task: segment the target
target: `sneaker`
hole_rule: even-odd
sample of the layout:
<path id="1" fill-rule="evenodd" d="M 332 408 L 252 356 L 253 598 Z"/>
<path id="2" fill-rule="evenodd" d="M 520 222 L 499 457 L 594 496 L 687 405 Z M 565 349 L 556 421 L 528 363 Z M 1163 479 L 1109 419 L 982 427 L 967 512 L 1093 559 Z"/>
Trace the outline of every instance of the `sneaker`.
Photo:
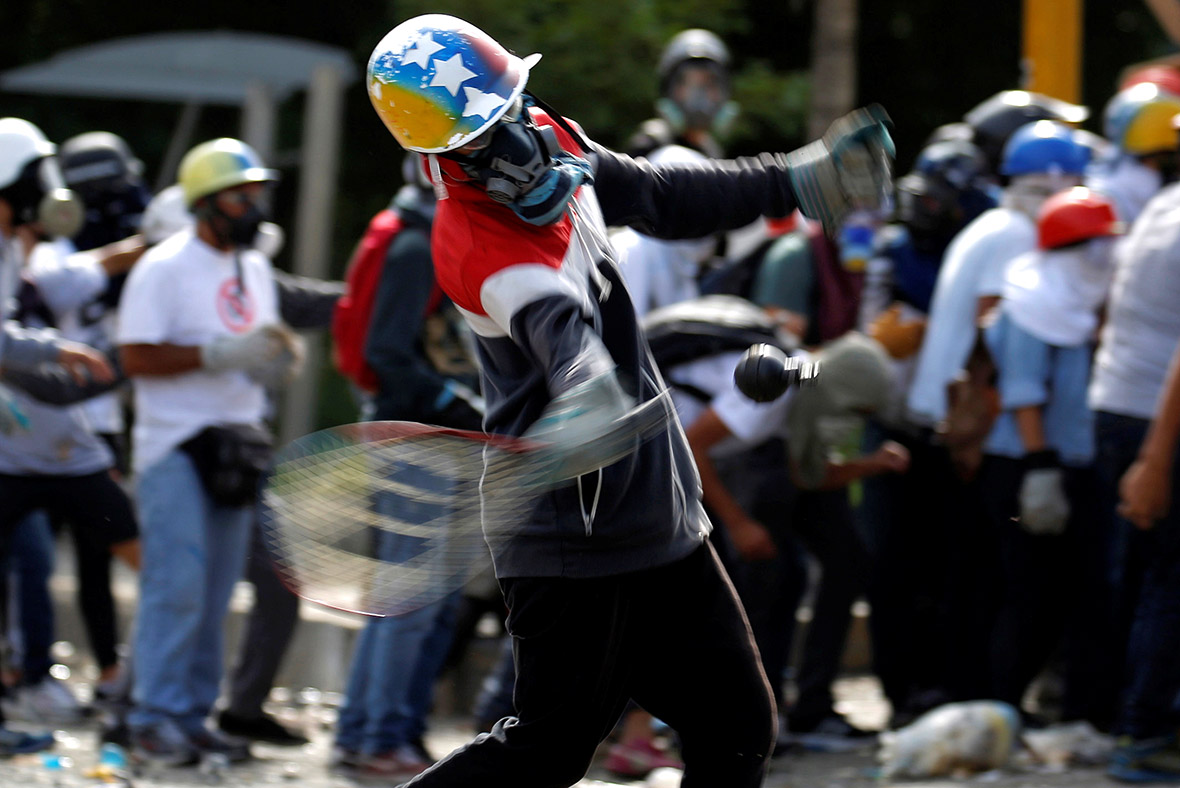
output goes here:
<path id="1" fill-rule="evenodd" d="M 100 741 L 105 744 L 113 744 L 128 750 L 132 748 L 132 738 L 131 731 L 124 718 L 120 717 L 102 721 L 100 728 Z"/>
<path id="2" fill-rule="evenodd" d="M 855 727 L 839 715 L 833 714 L 826 717 L 813 727 L 801 730 L 797 727 L 790 727 L 788 740 L 793 742 L 812 752 L 827 752 L 832 753 L 849 752 L 875 744 L 877 733 Z"/>
<path id="3" fill-rule="evenodd" d="M 604 766 L 606 770 L 619 777 L 641 779 L 657 768 L 665 767 L 684 769 L 684 763 L 672 753 L 660 748 L 652 740 L 640 740 L 626 743 L 620 741 L 610 747 Z"/>
<path id="4" fill-rule="evenodd" d="M 10 757 L 15 755 L 41 752 L 53 746 L 54 740 L 52 733 L 31 733 L 10 729 L 0 726 L 0 757 Z"/>
<path id="5" fill-rule="evenodd" d="M 1180 748 L 1175 737 L 1163 737 L 1137 740 L 1125 736 L 1119 738 L 1107 769 L 1107 775 L 1115 780 L 1134 783 L 1169 782 L 1180 782 Z"/>
<path id="6" fill-rule="evenodd" d="M 191 744 L 201 756 L 210 755 L 223 755 L 229 763 L 240 763 L 251 759 L 252 755 L 248 742 L 233 736 L 229 736 L 218 731 L 202 726 L 186 733 Z"/>
<path id="7" fill-rule="evenodd" d="M 81 722 L 84 716 L 83 707 L 70 689 L 62 682 L 50 676 L 46 676 L 37 683 L 18 687 L 11 699 L 5 698 L 4 712 L 15 719 L 51 724 L 69 725 Z"/>
<path id="8" fill-rule="evenodd" d="M 431 764 L 421 758 L 415 750 L 406 743 L 390 752 L 364 756 L 359 766 L 359 775 L 363 778 L 374 778 L 394 780 L 407 780 L 425 771 Z"/>
<path id="9" fill-rule="evenodd" d="M 198 760 L 198 751 L 190 740 L 173 720 L 165 720 L 141 728 L 131 729 L 131 749 L 133 757 L 140 761 L 168 766 L 183 766 L 195 764 Z"/>
<path id="10" fill-rule="evenodd" d="M 223 733 L 247 739 L 285 746 L 297 746 L 309 742 L 305 736 L 282 725 L 271 715 L 264 713 L 256 717 L 246 717 L 233 714 L 228 711 L 222 711 L 218 717 L 218 726 Z"/>

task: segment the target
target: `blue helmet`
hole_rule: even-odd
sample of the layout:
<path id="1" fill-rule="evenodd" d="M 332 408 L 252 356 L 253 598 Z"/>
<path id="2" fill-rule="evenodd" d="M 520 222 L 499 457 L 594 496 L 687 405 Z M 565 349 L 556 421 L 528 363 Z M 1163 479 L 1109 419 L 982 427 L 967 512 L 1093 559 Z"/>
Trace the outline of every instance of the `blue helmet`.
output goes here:
<path id="1" fill-rule="evenodd" d="M 1091 148 L 1076 130 L 1060 122 L 1048 120 L 1041 120 L 1021 126 L 1009 139 L 1003 150 L 1000 173 L 1008 177 L 1033 174 L 1054 174 L 1083 175 L 1090 161 Z"/>

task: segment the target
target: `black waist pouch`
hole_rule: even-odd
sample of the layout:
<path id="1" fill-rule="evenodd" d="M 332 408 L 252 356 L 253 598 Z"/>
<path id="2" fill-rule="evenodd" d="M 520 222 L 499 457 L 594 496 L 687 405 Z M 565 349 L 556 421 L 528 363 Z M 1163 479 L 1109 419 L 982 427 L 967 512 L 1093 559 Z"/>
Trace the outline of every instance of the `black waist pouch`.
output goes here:
<path id="1" fill-rule="evenodd" d="M 209 496 L 217 505 L 238 507 L 251 505 L 257 496 L 259 483 L 271 460 L 274 440 L 268 430 L 256 424 L 210 425 L 178 447 L 190 456 Z"/>

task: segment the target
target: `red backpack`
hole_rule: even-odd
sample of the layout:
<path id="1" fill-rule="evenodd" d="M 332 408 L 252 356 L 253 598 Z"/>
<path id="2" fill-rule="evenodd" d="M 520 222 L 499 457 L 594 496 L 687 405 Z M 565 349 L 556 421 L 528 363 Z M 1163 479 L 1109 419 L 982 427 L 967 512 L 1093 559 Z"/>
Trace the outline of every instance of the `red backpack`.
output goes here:
<path id="1" fill-rule="evenodd" d="M 365 360 L 364 349 L 376 295 L 389 246 L 402 227 L 402 219 L 393 209 L 386 209 L 377 214 L 370 222 L 347 267 L 345 294 L 338 300 L 333 317 L 332 330 L 335 365 L 342 374 L 364 391 L 375 392 L 378 384 L 377 376 Z"/>

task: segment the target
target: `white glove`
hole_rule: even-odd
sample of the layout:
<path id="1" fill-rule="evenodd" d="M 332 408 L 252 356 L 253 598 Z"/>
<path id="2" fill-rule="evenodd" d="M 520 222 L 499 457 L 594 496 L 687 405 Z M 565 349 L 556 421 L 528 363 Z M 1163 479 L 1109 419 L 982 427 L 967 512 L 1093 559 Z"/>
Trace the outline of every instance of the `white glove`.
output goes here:
<path id="1" fill-rule="evenodd" d="M 11 435 L 18 431 L 24 432 L 30 430 L 30 422 L 19 406 L 18 400 L 7 387 L 0 386 L 0 434 Z"/>
<path id="2" fill-rule="evenodd" d="M 302 344 L 290 330 L 278 324 L 267 324 L 242 334 L 220 336 L 201 348 L 202 366 L 213 371 L 240 370 L 259 382 L 266 383 L 272 380 L 280 382 L 282 377 L 298 365 L 302 359 Z"/>
<path id="3" fill-rule="evenodd" d="M 272 327 L 280 343 L 280 350 L 265 364 L 247 369 L 247 375 L 257 382 L 269 388 L 277 388 L 291 382 L 301 370 L 306 356 L 306 347 L 304 339 L 285 325 L 280 324 Z"/>
<path id="4" fill-rule="evenodd" d="M 1064 477 L 1062 469 L 1047 458 L 1047 454 L 1042 452 L 1025 459 L 1028 463 L 1031 459 L 1033 466 L 1026 469 L 1019 494 L 1020 514 L 1020 524 L 1025 531 L 1034 535 L 1061 535 L 1065 530 L 1071 509 L 1064 488 Z"/>
<path id="5" fill-rule="evenodd" d="M 853 211 L 878 209 L 891 190 L 891 163 L 896 151 L 886 125 L 890 119 L 882 107 L 874 104 L 854 111 L 836 120 L 822 138 L 785 155 L 789 178 L 801 212 L 806 216 L 821 221 L 828 234 L 833 234 L 847 215 Z"/>

